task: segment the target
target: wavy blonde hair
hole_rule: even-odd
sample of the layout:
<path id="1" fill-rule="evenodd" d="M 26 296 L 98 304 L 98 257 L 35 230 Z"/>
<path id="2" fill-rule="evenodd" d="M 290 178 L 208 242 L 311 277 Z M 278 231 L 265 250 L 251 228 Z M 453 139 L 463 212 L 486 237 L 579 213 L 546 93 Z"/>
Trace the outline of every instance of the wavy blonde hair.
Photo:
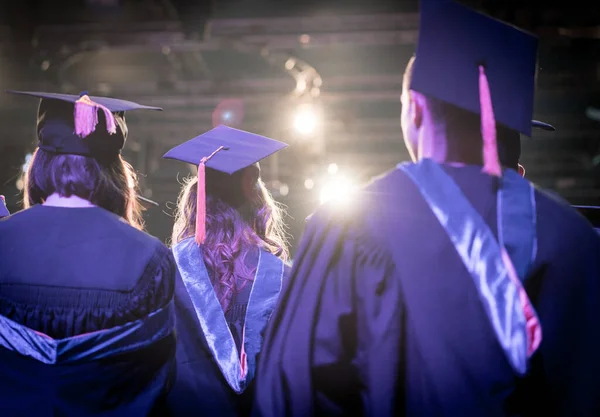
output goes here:
<path id="1" fill-rule="evenodd" d="M 204 260 L 211 273 L 211 281 L 220 303 L 225 313 L 230 309 L 233 296 L 253 280 L 256 267 L 248 268 L 246 261 L 247 255 L 258 248 L 265 250 L 285 261 L 288 257 L 286 225 L 283 220 L 284 210 L 271 196 L 261 179 L 257 179 L 250 198 L 244 198 L 241 207 L 235 207 L 224 198 L 211 192 L 207 186 L 206 205 L 206 237 L 202 247 Z M 197 204 L 197 176 L 185 179 L 178 199 L 172 236 L 172 244 L 176 244 L 187 238 L 195 237 L 195 224 Z"/>

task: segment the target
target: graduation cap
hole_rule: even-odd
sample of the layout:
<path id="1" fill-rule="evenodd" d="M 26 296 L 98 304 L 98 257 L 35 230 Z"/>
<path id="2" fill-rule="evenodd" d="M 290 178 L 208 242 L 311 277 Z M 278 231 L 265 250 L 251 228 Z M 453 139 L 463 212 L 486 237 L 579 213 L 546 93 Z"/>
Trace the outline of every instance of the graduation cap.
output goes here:
<path id="1" fill-rule="evenodd" d="M 550 130 L 550 125 L 532 120 L 533 110 L 538 40 L 535 36 L 449 0 L 421 1 L 419 37 L 410 88 L 427 96 L 437 99 L 481 116 L 484 155 L 484 172 L 497 176 L 502 175 L 496 148 L 496 122 L 530 137 L 532 125 Z"/>
<path id="2" fill-rule="evenodd" d="M 226 126 L 221 125 L 168 151 L 162 158 L 178 160 L 198 166 L 197 216 L 196 221 L 196 242 L 201 245 L 205 240 L 206 205 L 206 167 L 224 174 L 231 176 L 253 165 L 288 146 L 287 144 L 259 135 Z"/>
<path id="3" fill-rule="evenodd" d="M 118 155 L 124 146 L 127 135 L 127 128 L 124 112 L 141 109 L 154 110 L 162 110 L 161 108 L 142 105 L 129 101 L 112 98 L 91 96 L 84 92 L 79 95 L 37 92 L 31 92 L 8 90 L 8 93 L 28 96 L 40 99 L 37 122 L 37 134 L 39 142 L 39 148 L 51 153 L 80 155 L 97 158 Z M 103 117 L 98 117 L 102 113 Z"/>
<path id="4" fill-rule="evenodd" d="M 532 127 L 547 131 L 554 131 L 556 130 L 554 126 L 541 121 L 533 120 L 532 121 Z"/>
<path id="5" fill-rule="evenodd" d="M 2 195 L 0 195 L 0 218 L 6 217 L 10 215 L 10 213 L 7 208 L 5 204 L 5 197 Z"/>

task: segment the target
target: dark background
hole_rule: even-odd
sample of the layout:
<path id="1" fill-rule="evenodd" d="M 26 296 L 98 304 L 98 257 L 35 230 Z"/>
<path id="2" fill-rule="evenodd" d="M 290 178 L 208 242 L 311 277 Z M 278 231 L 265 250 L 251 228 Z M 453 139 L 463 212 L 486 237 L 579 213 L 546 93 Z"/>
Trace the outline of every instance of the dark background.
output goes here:
<path id="1" fill-rule="evenodd" d="M 176 178 L 190 174 L 194 168 L 159 158 L 169 148 L 223 122 L 288 142 L 293 146 L 263 163 L 264 178 L 277 199 L 288 206 L 290 233 L 298 239 L 306 216 L 319 204 L 319 192 L 329 177 L 327 166 L 336 162 L 340 175 L 350 175 L 360 183 L 408 158 L 399 126 L 401 81 L 403 69 L 414 50 L 418 27 L 418 1 L 337 0 L 301 1 L 277 0 L 235 0 L 201 1 L 167 0 L 22 0 L 1 2 L 0 12 L 0 88 L 78 93 L 84 89 L 93 94 L 118 97 L 165 108 L 162 114 L 138 112 L 128 115 L 130 134 L 125 155 L 141 175 L 142 194 L 161 203 L 161 208 L 151 208 L 146 212 L 147 231 L 164 239 L 169 235 L 172 223 L 170 213 L 179 189 Z M 538 34 L 541 40 L 535 117 L 555 125 L 557 132 L 535 132 L 532 139 L 523 140 L 523 161 L 529 178 L 539 185 L 554 190 L 574 204 L 600 204 L 600 187 L 596 157 L 599 150 L 600 123 L 586 117 L 586 108 L 599 105 L 600 9 L 591 2 L 566 2 L 468 1 L 469 5 Z M 19 181 L 26 155 L 34 149 L 35 101 L 0 93 L 0 194 L 5 194 L 10 211 L 20 209 Z M 293 114 L 302 102 L 321 110 L 320 124 L 312 135 L 300 135 L 293 127 Z M 315 184 L 311 190 L 304 185 L 308 178 Z"/>

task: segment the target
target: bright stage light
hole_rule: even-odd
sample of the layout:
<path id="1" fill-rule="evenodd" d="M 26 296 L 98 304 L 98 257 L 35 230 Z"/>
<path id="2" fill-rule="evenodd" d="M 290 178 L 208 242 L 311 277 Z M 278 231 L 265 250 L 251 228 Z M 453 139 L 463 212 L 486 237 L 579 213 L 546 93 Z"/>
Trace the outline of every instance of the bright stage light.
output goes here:
<path id="1" fill-rule="evenodd" d="M 334 163 L 330 163 L 328 167 L 328 173 L 332 175 L 336 174 L 338 171 L 338 165 Z"/>
<path id="2" fill-rule="evenodd" d="M 309 178 L 310 179 L 306 179 L 304 183 L 305 188 L 310 190 L 314 188 L 314 182 L 313 180 Z"/>
<path id="3" fill-rule="evenodd" d="M 314 131 L 317 125 L 318 120 L 316 115 L 312 108 L 304 106 L 300 108 L 296 114 L 294 120 L 294 128 L 300 133 L 305 135 L 310 134 Z"/>
<path id="4" fill-rule="evenodd" d="M 357 185 L 349 178 L 338 175 L 325 184 L 320 193 L 320 200 L 322 204 L 331 201 L 337 204 L 344 204 L 348 203 L 352 200 L 352 196 L 357 187 Z"/>
<path id="5" fill-rule="evenodd" d="M 226 111 L 222 113 L 222 118 L 224 122 L 228 122 L 232 120 L 233 119 L 233 115 L 231 111 Z"/>
<path id="6" fill-rule="evenodd" d="M 292 70 L 296 64 L 296 60 L 292 58 L 290 58 L 286 61 L 285 66 L 285 68 L 288 70 Z"/>
<path id="7" fill-rule="evenodd" d="M 289 193 L 289 186 L 286 184 L 282 184 L 279 189 L 279 192 L 281 196 L 287 196 Z"/>
<path id="8" fill-rule="evenodd" d="M 600 108 L 591 107 L 587 107 L 586 112 L 586 116 L 590 119 L 595 121 L 600 122 Z"/>

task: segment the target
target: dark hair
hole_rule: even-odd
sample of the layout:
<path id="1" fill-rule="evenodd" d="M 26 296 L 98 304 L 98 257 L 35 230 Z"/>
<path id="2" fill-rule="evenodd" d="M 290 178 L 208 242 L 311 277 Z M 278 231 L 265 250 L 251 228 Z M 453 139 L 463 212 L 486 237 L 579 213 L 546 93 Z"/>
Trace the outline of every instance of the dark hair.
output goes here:
<path id="1" fill-rule="evenodd" d="M 470 112 L 448 103 L 430 97 L 426 97 L 433 121 L 443 128 L 449 143 L 448 156 L 451 160 L 461 160 L 464 162 L 482 164 L 482 156 L 481 121 L 479 115 Z M 496 127 L 499 159 L 502 165 L 516 170 L 520 156 L 520 137 L 519 133 L 502 125 L 497 123 Z M 416 56 L 412 56 L 406 68 L 403 79 L 403 89 L 409 91 Z"/>
<path id="2" fill-rule="evenodd" d="M 202 247 L 204 260 L 212 272 L 211 281 L 222 307 L 226 313 L 230 307 L 233 295 L 240 291 L 247 283 L 252 281 L 255 269 L 249 269 L 245 261 L 248 254 L 259 247 L 285 260 L 289 257 L 286 245 L 287 236 L 283 219 L 283 210 L 273 199 L 261 179 L 257 177 L 250 197 L 239 197 L 244 193 L 240 192 L 230 200 L 242 199 L 246 201 L 238 207 L 234 207 L 221 193 L 212 192 L 207 185 L 206 206 L 206 237 Z M 197 176 L 186 179 L 178 200 L 172 237 L 173 244 L 194 236 L 197 202 Z M 239 180 L 240 176 L 235 176 L 234 180 Z"/>
<path id="3" fill-rule="evenodd" d="M 136 195 L 137 177 L 131 165 L 124 161 L 120 155 L 105 161 L 83 156 L 50 153 L 38 148 L 34 153 L 24 179 L 24 207 L 27 208 L 33 205 L 42 203 L 52 194 L 56 193 L 64 197 L 77 196 L 87 200 L 97 206 L 112 212 L 123 218 L 135 228 L 143 229 L 142 207 L 137 200 Z"/>

